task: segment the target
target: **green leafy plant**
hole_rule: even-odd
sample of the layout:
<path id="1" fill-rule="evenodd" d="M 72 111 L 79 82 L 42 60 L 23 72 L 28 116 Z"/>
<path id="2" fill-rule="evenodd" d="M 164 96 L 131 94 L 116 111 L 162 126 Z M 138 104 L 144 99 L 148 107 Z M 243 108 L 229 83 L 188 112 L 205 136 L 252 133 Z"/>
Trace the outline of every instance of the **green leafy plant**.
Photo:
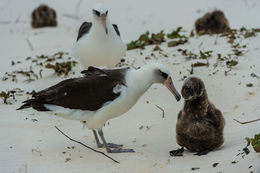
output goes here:
<path id="1" fill-rule="evenodd" d="M 251 144 L 255 151 L 256 152 L 260 152 L 260 132 L 259 134 L 255 134 L 254 137 L 255 138 L 250 138 L 246 137 L 245 140 L 247 140 L 247 146 L 245 147 L 247 147 Z"/>
<path id="2" fill-rule="evenodd" d="M 232 67 L 237 65 L 238 63 L 238 61 L 234 60 L 229 60 L 231 61 L 226 61 L 226 63 L 227 67 L 232 68 Z"/>
<path id="3" fill-rule="evenodd" d="M 167 34 L 167 36 L 169 39 L 184 38 L 188 38 L 184 35 L 181 35 L 180 32 L 183 32 L 182 29 L 181 25 L 180 27 L 176 28 L 178 29 L 172 31 L 171 33 Z"/>
<path id="4" fill-rule="evenodd" d="M 7 100 L 10 96 L 11 98 L 11 92 L 10 91 L 6 92 L 2 91 L 0 94 L 0 96 L 3 100 L 4 103 L 7 104 Z"/>
<path id="5" fill-rule="evenodd" d="M 209 51 L 203 51 L 205 52 L 201 51 L 200 50 L 200 54 L 199 58 L 202 59 L 206 59 L 212 56 L 213 51 L 211 50 Z"/>
<path id="6" fill-rule="evenodd" d="M 247 87 L 253 87 L 253 84 L 251 83 L 246 84 Z"/>
<path id="7" fill-rule="evenodd" d="M 141 35 L 140 35 L 138 39 L 130 42 L 130 43 L 127 44 L 127 50 L 137 49 L 138 48 L 143 49 L 146 47 L 144 46 L 156 44 L 157 45 L 165 41 L 165 35 L 163 30 L 159 31 L 161 32 L 154 34 L 156 33 L 152 33 L 150 37 L 150 32 L 148 31 L 145 33 Z"/>

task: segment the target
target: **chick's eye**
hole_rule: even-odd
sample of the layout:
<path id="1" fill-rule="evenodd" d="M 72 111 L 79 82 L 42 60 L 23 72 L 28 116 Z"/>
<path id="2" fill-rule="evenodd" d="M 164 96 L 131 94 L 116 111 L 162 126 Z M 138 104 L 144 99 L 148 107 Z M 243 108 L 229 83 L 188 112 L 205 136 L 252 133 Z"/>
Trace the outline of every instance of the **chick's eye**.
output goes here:
<path id="1" fill-rule="evenodd" d="M 96 15 L 99 16 L 100 16 L 100 12 L 95 10 L 93 10 Z"/>

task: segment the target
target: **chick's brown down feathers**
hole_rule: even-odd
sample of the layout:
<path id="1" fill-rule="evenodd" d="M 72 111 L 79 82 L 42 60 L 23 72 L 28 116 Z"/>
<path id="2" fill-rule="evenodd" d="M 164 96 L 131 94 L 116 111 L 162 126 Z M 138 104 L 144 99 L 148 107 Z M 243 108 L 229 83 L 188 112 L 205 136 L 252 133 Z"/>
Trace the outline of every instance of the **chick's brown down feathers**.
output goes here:
<path id="1" fill-rule="evenodd" d="M 195 25 L 196 32 L 199 33 L 201 32 L 207 34 L 214 34 L 226 32 L 230 30 L 229 23 L 223 12 L 219 10 L 215 10 L 215 11 L 207 13 L 202 17 L 196 20 Z"/>
<path id="2" fill-rule="evenodd" d="M 187 79 L 182 89 L 182 94 L 185 100 L 183 109 L 179 112 L 178 116 L 178 120 L 176 126 L 176 134 L 177 142 L 180 146 L 185 147 L 190 151 L 201 152 L 205 150 L 210 151 L 221 146 L 224 142 L 224 138 L 223 133 L 225 121 L 220 110 L 217 109 L 208 99 L 205 87 L 202 81 L 198 78 L 193 77 L 188 79 Z"/>

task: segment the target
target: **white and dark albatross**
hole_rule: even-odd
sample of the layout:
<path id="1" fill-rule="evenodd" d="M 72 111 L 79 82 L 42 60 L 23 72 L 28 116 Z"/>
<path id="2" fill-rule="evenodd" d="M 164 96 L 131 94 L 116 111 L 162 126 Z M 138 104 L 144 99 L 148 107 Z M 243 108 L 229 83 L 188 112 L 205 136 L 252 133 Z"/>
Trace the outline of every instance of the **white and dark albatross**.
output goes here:
<path id="1" fill-rule="evenodd" d="M 89 66 L 105 66 L 111 68 L 118 64 L 125 54 L 126 52 L 126 46 L 121 39 L 119 30 L 116 24 L 111 24 L 108 18 L 108 8 L 103 4 L 99 3 L 94 6 L 93 11 L 92 22 L 84 22 L 80 27 L 78 33 L 77 41 L 74 45 L 72 50 L 72 54 L 75 58 L 79 60 L 85 69 Z"/>
<path id="2" fill-rule="evenodd" d="M 111 153 L 128 152 L 133 152 L 133 149 L 121 149 L 122 145 L 118 145 L 106 142 L 103 133 L 102 128 L 106 121 L 110 119 L 121 115 L 129 110 L 152 84 L 157 83 L 165 85 L 174 95 L 178 102 L 181 97 L 173 85 L 169 70 L 164 65 L 155 63 L 153 64 L 147 64 L 136 70 L 131 68 L 111 69 L 101 69 L 93 67 L 90 67 L 82 72 L 86 75 L 84 77 L 68 79 L 46 89 L 34 94 L 32 99 L 27 100 L 23 102 L 24 104 L 18 110 L 31 107 L 39 111 L 50 111 L 59 116 L 69 119 L 84 121 L 89 128 L 93 130 L 96 142 L 98 147 L 105 147 L 107 151 Z M 98 137 L 96 130 L 97 130 L 103 144 L 100 143 Z"/>

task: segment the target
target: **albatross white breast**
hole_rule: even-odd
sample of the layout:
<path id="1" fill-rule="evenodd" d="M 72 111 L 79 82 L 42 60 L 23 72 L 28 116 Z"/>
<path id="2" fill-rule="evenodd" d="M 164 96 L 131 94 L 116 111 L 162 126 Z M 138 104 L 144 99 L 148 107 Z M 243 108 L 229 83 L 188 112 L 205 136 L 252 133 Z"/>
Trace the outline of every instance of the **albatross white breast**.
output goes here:
<path id="1" fill-rule="evenodd" d="M 70 119 L 85 121 L 87 126 L 93 131 L 98 147 L 106 147 L 107 152 L 131 152 L 131 149 L 122 149 L 120 145 L 111 144 L 106 143 L 103 133 L 102 128 L 105 122 L 110 119 L 121 115 L 129 110 L 152 84 L 156 83 L 160 83 L 166 86 L 174 95 L 178 102 L 181 97 L 173 85 L 169 70 L 163 64 L 148 64 L 136 70 L 128 68 L 112 69 L 101 69 L 93 67 L 92 66 L 82 72 L 85 76 L 84 77 L 69 79 L 63 81 L 53 86 L 39 92 L 33 95 L 34 98 L 25 101 L 23 105 L 17 109 L 22 109 L 31 107 L 39 111 L 51 111 L 60 116 Z M 100 144 L 96 131 L 97 129 L 103 144 Z M 111 147 L 119 147 L 112 150 Z"/>
<path id="2" fill-rule="evenodd" d="M 126 45 L 122 41 L 120 37 L 120 33 L 118 28 L 116 24 L 111 24 L 108 18 L 108 8 L 103 4 L 99 3 L 94 6 L 93 11 L 93 16 L 91 22 L 84 22 L 81 26 L 78 33 L 77 41 L 74 45 L 72 51 L 72 55 L 80 61 L 82 65 L 86 68 L 89 66 L 100 66 L 113 67 L 120 62 L 120 61 L 125 54 L 126 50 Z"/>

